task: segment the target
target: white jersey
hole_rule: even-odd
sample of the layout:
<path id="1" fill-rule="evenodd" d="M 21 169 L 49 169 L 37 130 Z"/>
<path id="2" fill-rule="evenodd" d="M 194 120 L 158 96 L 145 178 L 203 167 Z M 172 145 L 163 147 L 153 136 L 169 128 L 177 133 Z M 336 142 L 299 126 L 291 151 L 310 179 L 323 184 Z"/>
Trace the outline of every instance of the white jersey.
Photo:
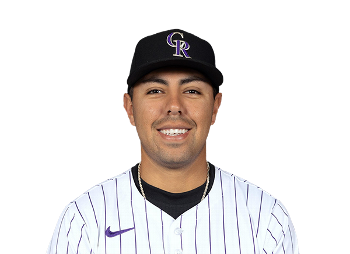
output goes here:
<path id="1" fill-rule="evenodd" d="M 174 254 L 178 253 L 189 254 L 228 254 L 232 253 L 249 254 L 298 254 L 298 245 L 294 229 L 288 213 L 280 202 L 258 187 L 218 168 L 215 168 L 215 179 L 211 190 L 204 200 L 175 219 L 142 197 L 136 187 L 130 169 L 118 176 L 92 188 L 67 206 L 64 210 L 58 222 L 47 253 L 52 254 L 115 254 L 123 253 L 128 254 Z"/>

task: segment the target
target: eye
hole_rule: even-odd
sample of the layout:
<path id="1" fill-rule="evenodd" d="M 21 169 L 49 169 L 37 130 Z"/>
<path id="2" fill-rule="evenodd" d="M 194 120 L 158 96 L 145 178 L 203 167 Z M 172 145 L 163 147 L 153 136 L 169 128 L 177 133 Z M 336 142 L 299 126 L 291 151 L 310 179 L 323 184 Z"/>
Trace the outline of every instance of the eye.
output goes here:
<path id="1" fill-rule="evenodd" d="M 162 93 L 162 91 L 158 89 L 153 89 L 149 91 L 148 90 L 147 94 L 157 94 Z"/>
<path id="2" fill-rule="evenodd" d="M 192 94 L 201 94 L 199 91 L 193 89 L 185 91 L 185 93 Z"/>

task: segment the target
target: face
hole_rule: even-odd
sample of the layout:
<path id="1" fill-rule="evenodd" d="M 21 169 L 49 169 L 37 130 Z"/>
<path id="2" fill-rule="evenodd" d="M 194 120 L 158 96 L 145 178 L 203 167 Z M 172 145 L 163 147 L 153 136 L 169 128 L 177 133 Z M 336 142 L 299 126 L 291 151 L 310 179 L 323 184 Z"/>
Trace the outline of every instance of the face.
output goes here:
<path id="1" fill-rule="evenodd" d="M 128 94 L 124 94 L 124 106 L 127 112 L 131 124 L 136 127 L 141 143 L 141 149 L 142 159 L 145 155 L 154 162 L 168 168 L 176 168 L 185 166 L 190 164 L 200 156 L 205 157 L 206 148 L 205 146 L 210 127 L 215 121 L 222 95 L 220 93 L 213 97 L 213 89 L 205 77 L 200 73 L 194 70 L 185 68 L 176 68 L 172 67 L 159 69 L 148 74 L 135 84 L 133 92 L 133 101 Z"/>

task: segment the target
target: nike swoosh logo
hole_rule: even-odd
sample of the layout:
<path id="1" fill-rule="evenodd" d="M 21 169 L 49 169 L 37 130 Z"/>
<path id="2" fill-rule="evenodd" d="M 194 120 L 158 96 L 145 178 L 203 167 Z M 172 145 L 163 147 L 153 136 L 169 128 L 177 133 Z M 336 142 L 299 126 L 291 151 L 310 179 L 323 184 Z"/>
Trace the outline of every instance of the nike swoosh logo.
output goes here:
<path id="1" fill-rule="evenodd" d="M 130 228 L 118 231 L 113 232 L 109 229 L 111 228 L 109 226 L 105 232 L 105 234 L 109 237 L 114 237 L 120 235 L 133 229 L 135 228 L 133 227 L 134 228 Z"/>

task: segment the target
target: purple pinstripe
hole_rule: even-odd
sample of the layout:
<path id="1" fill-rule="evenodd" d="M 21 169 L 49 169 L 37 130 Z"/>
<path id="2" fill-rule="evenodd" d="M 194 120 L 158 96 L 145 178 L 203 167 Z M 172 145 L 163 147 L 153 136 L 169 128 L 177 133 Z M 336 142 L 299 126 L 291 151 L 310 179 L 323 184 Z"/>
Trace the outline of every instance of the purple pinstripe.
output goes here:
<path id="1" fill-rule="evenodd" d="M 235 200 L 236 212 L 237 228 L 238 237 L 239 243 L 239 249 L 241 254 L 241 248 L 240 235 L 239 228 L 238 215 L 238 211 L 237 206 L 238 206 L 237 202 L 236 191 L 236 179 L 234 176 L 234 186 Z"/>
<path id="2" fill-rule="evenodd" d="M 86 223 L 77 205 L 76 201 L 74 201 L 76 207 L 80 215 L 84 222 L 85 225 Z"/>
<path id="3" fill-rule="evenodd" d="M 78 251 L 82 237 L 82 232 L 83 228 L 85 225 L 84 223 L 81 229 L 81 234 L 77 247 L 77 254 L 78 254 Z"/>
<path id="4" fill-rule="evenodd" d="M 71 219 L 69 229 L 67 233 L 67 238 L 70 231 L 72 222 L 74 220 L 75 216 L 75 215 L 74 213 L 72 220 Z"/>
<path id="5" fill-rule="evenodd" d="M 223 232 L 224 242 L 225 254 L 226 252 L 226 247 L 225 232 L 225 227 L 224 212 L 225 211 L 224 208 L 224 197 L 223 193 L 222 178 L 222 173 L 220 169 L 219 173 L 220 171 L 220 181 L 221 185 L 222 199 L 222 203 L 223 219 Z"/>
<path id="6" fill-rule="evenodd" d="M 134 213 L 132 198 L 132 186 L 131 181 L 132 177 L 131 175 L 131 171 L 129 171 L 129 181 L 130 185 L 131 201 L 131 206 L 132 212 L 133 222 L 135 230 L 134 229 L 135 239 L 135 253 L 137 254 L 137 247 L 136 232 L 135 224 Z"/>
<path id="7" fill-rule="evenodd" d="M 276 247 L 278 244 L 278 243 L 276 239 L 273 235 L 271 231 L 268 229 L 267 230 L 275 241 L 276 243 Z"/>
<path id="8" fill-rule="evenodd" d="M 273 210 L 274 209 L 277 202 L 277 200 L 276 198 L 272 209 Z"/>
<path id="9" fill-rule="evenodd" d="M 117 182 L 117 178 L 115 178 L 115 182 L 116 186 L 115 185 L 116 191 L 116 205 L 117 209 L 118 217 L 119 230 L 121 230 L 120 219 L 119 207 L 118 202 L 118 194 L 117 185 L 118 187 Z M 120 244 L 120 253 L 122 252 L 121 250 L 121 246 L 122 244 L 121 239 L 122 235 L 119 236 Z"/>
<path id="10" fill-rule="evenodd" d="M 259 212 L 258 223 L 256 237 L 258 234 L 260 221 L 260 217 L 262 204 L 263 195 L 263 191 L 261 191 L 261 199 Z"/>
<path id="11" fill-rule="evenodd" d="M 105 215 L 104 219 L 105 217 L 104 230 L 103 232 L 107 231 L 106 230 L 106 216 L 107 218 L 106 213 L 106 203 L 104 191 L 103 186 L 102 184 L 101 187 L 104 199 L 104 207 Z M 104 234 L 105 246 L 105 253 L 107 253 L 106 248 L 106 234 Z"/>
<path id="12" fill-rule="evenodd" d="M 278 223 L 282 228 L 282 232 L 285 233 L 283 231 L 283 227 L 281 223 L 279 221 L 277 217 L 272 213 L 272 215 L 276 220 Z"/>
<path id="13" fill-rule="evenodd" d="M 289 225 L 288 226 L 289 231 L 291 238 L 292 247 L 292 251 L 294 254 L 293 240 L 291 232 Z"/>
<path id="14" fill-rule="evenodd" d="M 210 213 L 210 205 L 209 196 L 209 192 L 207 196 L 208 198 L 208 205 L 209 219 L 209 240 L 210 254 L 211 252 L 211 228 Z"/>
<path id="15" fill-rule="evenodd" d="M 146 219 L 147 233 L 149 245 L 149 249 L 150 253 L 151 254 L 151 248 L 150 244 L 149 231 L 148 219 L 147 214 L 146 199 L 144 199 L 145 207 L 145 215 Z"/>
<path id="16" fill-rule="evenodd" d="M 68 211 L 69 207 L 67 207 L 66 211 L 65 211 L 63 216 L 62 217 L 62 218 L 59 229 L 57 237 L 56 246 L 56 252 L 55 253 L 57 254 L 57 249 L 59 237 L 62 223 L 66 213 Z"/>
<path id="17" fill-rule="evenodd" d="M 87 193 L 90 201 L 90 203 L 92 207 L 94 214 L 95 220 L 98 228 L 98 224 L 96 216 L 94 207 L 92 203 L 92 201 L 90 197 L 89 192 Z"/>
<path id="18" fill-rule="evenodd" d="M 250 214 L 249 213 L 250 222 L 251 226 L 252 238 L 254 249 L 254 254 L 256 253 L 255 247 L 254 234 L 253 226 Z"/>
<path id="19" fill-rule="evenodd" d="M 163 220 L 162 215 L 162 211 L 160 208 L 161 216 L 162 230 L 162 238 L 163 248 L 164 254 L 165 254 L 164 238 L 164 233 Z"/>
<path id="20" fill-rule="evenodd" d="M 284 232 L 282 224 L 281 224 L 276 216 L 272 213 L 271 212 L 272 215 L 276 220 L 281 227 L 282 232 L 285 238 L 285 232 Z M 283 241 L 282 242 L 282 247 L 285 254 L 285 251 Z M 275 205 L 276 203 L 276 198 L 275 200 Z M 282 210 L 283 212 L 283 209 Z"/>
<path id="21" fill-rule="evenodd" d="M 288 215 L 283 209 L 279 203 L 278 205 L 286 216 L 289 217 Z"/>

